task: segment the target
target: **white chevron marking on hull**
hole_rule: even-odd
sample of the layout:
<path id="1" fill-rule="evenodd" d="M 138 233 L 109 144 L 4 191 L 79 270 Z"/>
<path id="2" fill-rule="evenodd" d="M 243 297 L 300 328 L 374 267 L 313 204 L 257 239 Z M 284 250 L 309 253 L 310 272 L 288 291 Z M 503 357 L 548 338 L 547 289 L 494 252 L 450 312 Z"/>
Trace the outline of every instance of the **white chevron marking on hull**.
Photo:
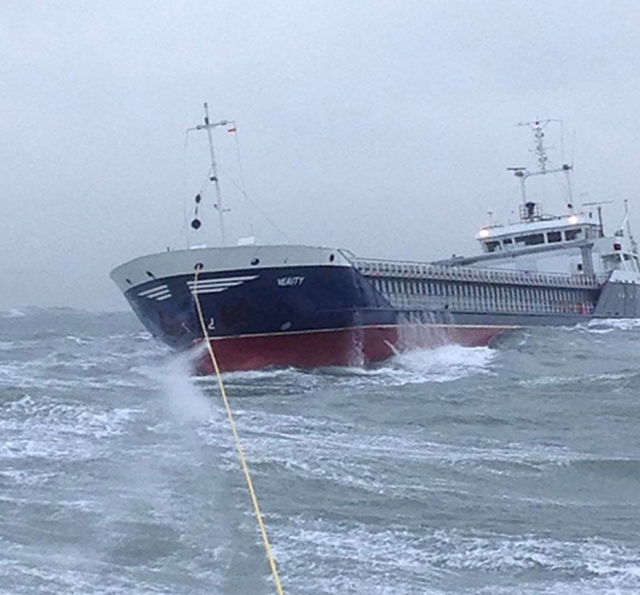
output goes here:
<path id="1" fill-rule="evenodd" d="M 172 294 L 171 293 L 167 285 L 161 285 L 155 287 L 151 289 L 146 290 L 138 294 L 139 297 L 144 297 L 148 299 L 154 299 L 157 301 L 159 301 L 170 298 Z"/>
<path id="2" fill-rule="evenodd" d="M 229 283 L 240 282 L 244 282 L 252 280 L 258 278 L 258 275 L 254 275 L 250 276 L 242 276 L 223 278 L 207 279 L 199 280 L 196 285 L 200 288 L 209 285 L 223 285 Z M 186 281 L 191 288 L 197 283 L 194 281 Z"/>
<path id="3" fill-rule="evenodd" d="M 140 297 L 154 297 L 155 293 L 161 294 L 169 291 L 167 284 L 163 285 L 160 285 L 144 291 L 137 294 Z"/>
<path id="4" fill-rule="evenodd" d="M 197 294 L 218 293 L 225 291 L 232 287 L 238 286 L 255 279 L 258 278 L 258 274 L 251 276 L 246 276 L 222 278 L 205 280 L 197 282 Z M 188 281 L 187 283 L 192 293 L 195 295 L 194 287 L 196 287 L 196 281 Z"/>

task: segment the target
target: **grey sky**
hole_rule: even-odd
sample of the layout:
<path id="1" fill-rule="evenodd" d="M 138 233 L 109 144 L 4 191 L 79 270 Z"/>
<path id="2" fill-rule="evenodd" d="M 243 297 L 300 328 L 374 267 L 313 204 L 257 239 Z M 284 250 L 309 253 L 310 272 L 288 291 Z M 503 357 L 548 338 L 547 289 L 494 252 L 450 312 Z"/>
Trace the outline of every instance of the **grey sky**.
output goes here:
<path id="1" fill-rule="evenodd" d="M 575 143 L 575 192 L 584 201 L 619 199 L 607 212 L 611 226 L 622 218 L 622 198 L 638 211 L 639 170 L 640 6 L 635 2 L 537 1 L 324 1 L 144 2 L 4 2 L 0 10 L 0 168 L 2 279 L 0 310 L 27 305 L 64 305 L 81 308 L 127 308 L 107 275 L 112 267 L 136 256 L 183 244 L 183 203 L 186 195 L 189 208 L 206 172 L 206 145 L 203 136 L 190 137 L 185 175 L 184 130 L 201 122 L 203 101 L 209 102 L 214 119 L 237 119 L 248 195 L 275 221 L 291 242 L 343 246 L 363 256 L 434 259 L 476 250 L 473 237 L 491 209 L 503 222 L 518 202 L 518 187 L 504 168 L 528 163 L 529 135 L 513 124 L 538 117 L 563 118 L 567 160 Z M 237 181 L 234 139 L 223 130 L 216 135 L 222 167 Z M 228 178 L 222 188 L 233 209 L 231 222 L 238 233 L 242 201 Z M 271 243 L 283 239 L 253 210 L 257 239 Z M 213 217 L 203 231 L 211 243 L 218 236 Z"/>

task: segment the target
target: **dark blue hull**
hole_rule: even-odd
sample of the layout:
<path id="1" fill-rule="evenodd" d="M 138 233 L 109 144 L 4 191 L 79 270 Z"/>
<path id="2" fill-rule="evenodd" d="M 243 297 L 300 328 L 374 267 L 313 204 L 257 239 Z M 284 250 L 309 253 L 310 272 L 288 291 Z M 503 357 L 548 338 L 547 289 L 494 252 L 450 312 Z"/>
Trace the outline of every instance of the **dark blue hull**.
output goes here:
<path id="1" fill-rule="evenodd" d="M 318 266 L 314 267 L 286 267 L 274 269 L 243 269 L 213 274 L 203 272 L 198 280 L 197 291 L 211 338 L 307 331 L 320 331 L 365 326 L 396 325 L 399 321 L 399 312 L 391 307 L 387 300 L 370 285 L 357 270 L 348 267 L 332 268 Z M 139 318 L 152 333 L 173 347 L 182 348 L 201 338 L 203 334 L 197 317 L 193 292 L 194 275 L 184 275 L 152 281 L 128 290 L 125 295 Z M 247 279 L 240 284 L 223 289 L 224 285 L 211 286 L 211 282 L 223 279 Z M 157 299 L 153 288 L 164 286 L 166 290 Z"/>

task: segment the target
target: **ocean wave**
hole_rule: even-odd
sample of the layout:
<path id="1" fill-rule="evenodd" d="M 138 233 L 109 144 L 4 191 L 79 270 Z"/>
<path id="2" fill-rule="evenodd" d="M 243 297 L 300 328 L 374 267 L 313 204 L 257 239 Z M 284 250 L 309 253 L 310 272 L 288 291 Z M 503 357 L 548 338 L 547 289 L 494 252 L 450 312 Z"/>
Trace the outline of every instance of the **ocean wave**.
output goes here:
<path id="1" fill-rule="evenodd" d="M 423 381 L 434 382 L 449 382 L 470 376 L 490 374 L 492 370 L 491 366 L 498 352 L 488 347 L 464 347 L 457 345 L 449 345 L 434 349 L 415 349 L 398 355 L 393 359 L 393 364 L 402 369 L 410 372 Z"/>
<path id="2" fill-rule="evenodd" d="M 300 595 L 350 593 L 366 595 L 460 594 L 469 595 L 640 593 L 640 546 L 632 519 L 640 465 L 635 428 L 640 375 L 634 363 L 636 337 L 610 326 L 566 334 L 551 328 L 515 333 L 497 349 L 452 346 L 403 352 L 377 365 L 303 370 L 288 368 L 223 374 L 286 587 Z M 0 569 L 2 580 L 22 585 L 23 591 L 126 592 L 206 591 L 211 572 L 233 558 L 239 565 L 260 552 L 233 441 L 215 377 L 193 378 L 186 364 L 126 318 L 114 325 L 108 316 L 50 318 L 54 334 L 34 338 L 34 329 L 47 328 L 44 318 L 4 324 L 8 330 L 0 346 L 0 486 L 24 527 L 23 542 L 9 547 Z M 167 538 L 185 547 L 171 550 L 163 562 L 145 561 L 147 545 L 164 539 L 141 516 L 176 529 Z M 66 534 L 74 539 L 67 563 L 54 553 Z M 86 517 L 66 509 L 73 505 L 93 513 L 94 525 L 85 524 Z M 139 566 L 126 556 L 140 545 L 142 554 Z M 50 541 L 31 538 L 38 531 L 49 533 Z M 105 572 L 96 572 L 91 555 Z"/>
<path id="3" fill-rule="evenodd" d="M 0 448 L 0 459 L 20 460 L 37 459 L 58 463 L 73 461 L 84 461 L 92 459 L 108 447 L 108 440 L 123 434 L 128 426 L 139 412 L 132 408 L 117 408 L 109 410 L 101 410 L 98 406 L 90 407 L 84 403 L 70 404 L 63 404 L 53 399 L 44 398 L 36 399 L 28 396 L 4 405 L 3 417 L 0 421 L 0 430 L 4 438 Z"/>
<path id="4" fill-rule="evenodd" d="M 323 577 L 323 566 L 329 566 L 347 582 L 357 583 L 359 578 L 372 579 L 379 587 L 398 588 L 409 587 L 408 592 L 427 592 L 415 587 L 421 583 L 432 588 L 445 581 L 450 585 L 471 572 L 476 577 L 473 593 L 510 593 L 567 592 L 582 593 L 594 583 L 600 590 L 605 584 L 611 589 L 620 587 L 640 589 L 640 553 L 637 549 L 602 539 L 581 541 L 561 540 L 533 534 L 520 536 L 497 534 L 478 534 L 456 530 L 414 531 L 401 525 L 385 528 L 346 521 L 337 524 L 298 516 L 277 531 L 275 538 L 291 545 L 277 550 L 280 563 L 296 572 L 303 592 L 314 592 L 311 586 L 314 580 Z M 527 575 L 531 580 L 535 575 L 553 578 L 552 584 L 535 581 L 527 585 Z M 496 581 L 495 576 L 512 576 L 510 589 L 505 589 L 504 581 Z M 349 592 L 366 593 L 362 588 Z M 456 592 L 470 592 L 462 588 Z M 329 589 L 330 594 L 340 590 Z"/>
<path id="5" fill-rule="evenodd" d="M 590 374 L 571 376 L 543 376 L 536 378 L 523 379 L 517 381 L 517 385 L 524 387 L 555 386 L 573 386 L 579 383 L 603 384 L 616 383 L 634 378 L 640 376 L 640 371 L 630 371 L 626 372 L 594 374 Z"/>
<path id="6" fill-rule="evenodd" d="M 577 468 L 582 472 L 586 472 L 609 479 L 627 479 L 636 482 L 640 475 L 640 460 L 630 457 L 608 457 L 602 456 L 598 457 L 592 456 L 585 456 L 583 459 L 572 462 L 571 466 Z"/>
<path id="7" fill-rule="evenodd" d="M 224 374 L 225 380 L 231 385 L 243 385 L 268 382 L 270 386 L 294 387 L 303 392 L 321 387 L 340 386 L 353 388 L 378 385 L 383 386 L 401 386 L 409 384 L 438 383 L 445 383 L 476 375 L 484 375 L 491 374 L 498 351 L 487 347 L 465 347 L 457 345 L 448 345 L 431 349 L 412 349 L 397 354 L 384 362 L 366 366 L 341 366 L 312 369 L 281 368 L 247 371 L 228 372 Z M 213 383 L 210 378 L 198 379 L 204 386 Z"/>
<path id="8" fill-rule="evenodd" d="M 22 310 L 15 308 L 7 311 L 1 312 L 0 313 L 0 318 L 21 318 L 26 316 L 26 315 Z"/>
<path id="9" fill-rule="evenodd" d="M 568 326 L 562 326 L 554 327 L 550 330 L 556 330 L 568 333 L 578 333 L 592 335 L 609 335 L 618 331 L 622 331 L 626 332 L 640 330 L 640 318 L 617 319 L 594 318 L 587 321 Z"/>
<path id="10" fill-rule="evenodd" d="M 632 319 L 593 319 L 588 322 L 586 326 L 587 330 L 594 331 L 605 330 L 609 329 L 614 330 L 624 330 L 622 331 L 636 330 L 640 328 L 640 318 L 636 318 Z"/>
<path id="11" fill-rule="evenodd" d="M 266 476 L 273 474 L 291 474 L 301 480 L 317 480 L 343 487 L 351 487 L 373 493 L 405 497 L 415 492 L 439 490 L 431 484 L 412 480 L 411 474 L 397 473 L 397 469 L 432 469 L 440 476 L 442 468 L 455 469 L 457 480 L 472 481 L 478 476 L 501 475 L 517 477 L 538 476 L 542 471 L 571 466 L 575 462 L 592 460 L 595 455 L 558 446 L 513 442 L 499 443 L 484 441 L 474 444 L 429 440 L 418 426 L 399 437 L 392 432 L 380 432 L 373 435 L 353 424 L 349 424 L 330 418 L 305 415 L 264 414 L 240 408 L 235 402 L 235 413 L 245 446 L 257 473 Z M 219 446 L 219 437 L 229 435 L 225 424 L 202 438 L 209 444 Z"/>

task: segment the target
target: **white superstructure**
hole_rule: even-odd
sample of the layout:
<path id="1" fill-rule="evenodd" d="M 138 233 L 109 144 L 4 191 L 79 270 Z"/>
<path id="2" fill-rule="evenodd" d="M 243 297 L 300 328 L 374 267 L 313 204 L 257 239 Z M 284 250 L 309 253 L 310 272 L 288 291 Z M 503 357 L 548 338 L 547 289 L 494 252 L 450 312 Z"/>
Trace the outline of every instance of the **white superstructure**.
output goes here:
<path id="1" fill-rule="evenodd" d="M 597 209 L 597 218 L 593 218 L 593 212 L 585 213 L 576 212 L 572 201 L 571 174 L 573 167 L 567 163 L 557 168 L 550 167 L 543 140 L 544 136 L 543 129 L 552 120 L 528 122 L 534 133 L 536 154 L 539 168 L 533 172 L 523 168 L 510 168 L 521 183 L 520 222 L 504 225 L 492 225 L 481 228 L 476 237 L 481 245 L 481 256 L 451 259 L 457 264 L 496 269 L 551 273 L 592 275 L 620 271 L 628 272 L 640 281 L 640 268 L 637 246 L 631 234 L 627 213 L 620 227 L 611 235 L 605 235 L 600 205 Z M 552 215 L 544 213 L 540 203 L 529 199 L 525 182 L 531 177 L 561 174 L 565 179 L 566 211 L 565 215 Z"/>

